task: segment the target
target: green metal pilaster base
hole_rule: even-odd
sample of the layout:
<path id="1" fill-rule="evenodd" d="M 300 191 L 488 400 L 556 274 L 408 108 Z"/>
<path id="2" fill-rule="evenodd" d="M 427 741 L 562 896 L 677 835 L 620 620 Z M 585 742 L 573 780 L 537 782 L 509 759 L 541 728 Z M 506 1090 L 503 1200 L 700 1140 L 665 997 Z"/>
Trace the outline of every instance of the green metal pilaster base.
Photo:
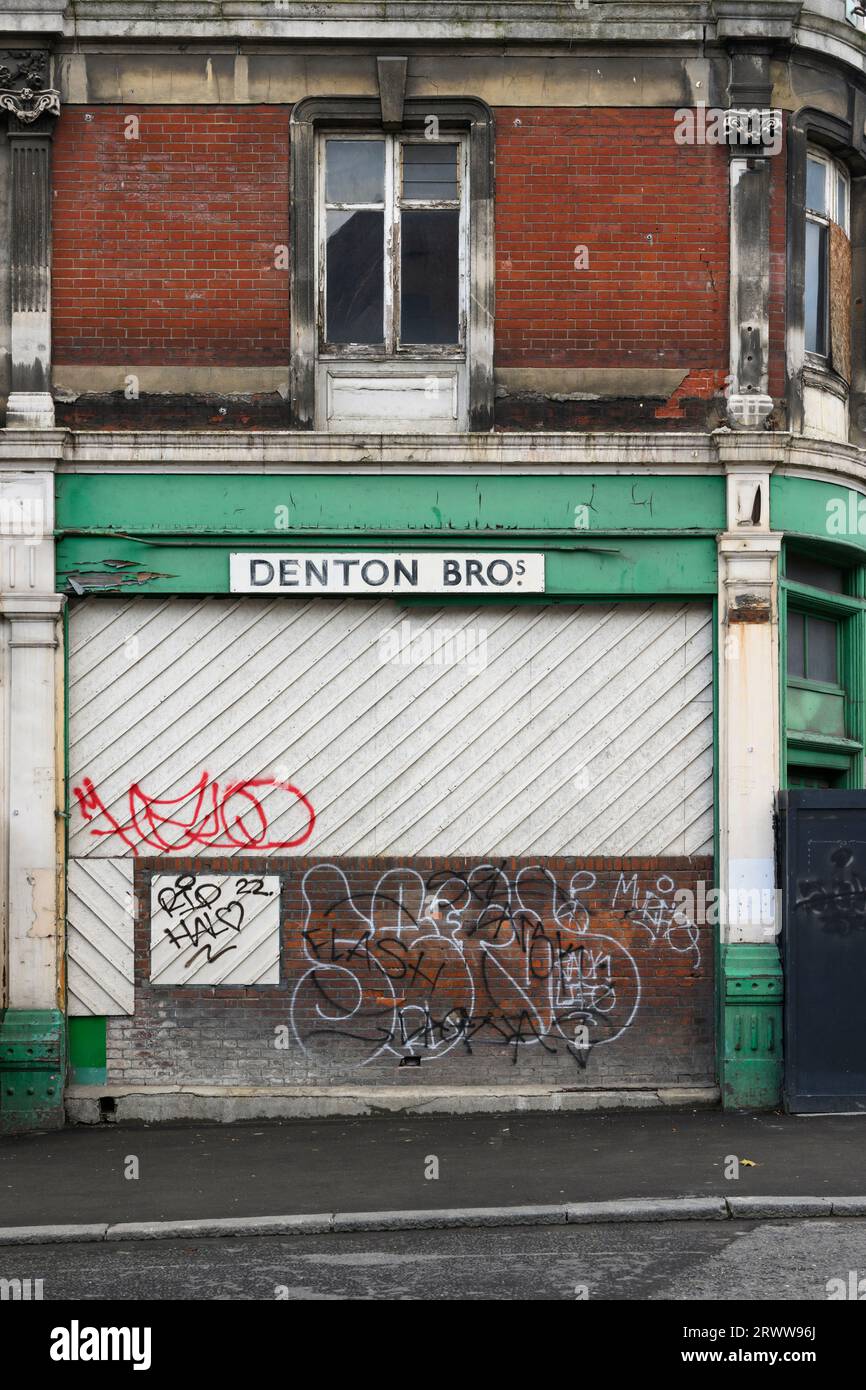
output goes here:
<path id="1" fill-rule="evenodd" d="M 774 945 L 737 944 L 722 948 L 722 1002 L 724 1046 L 722 1061 L 721 1090 L 724 1109 L 774 1110 L 781 1105 L 782 1071 L 782 1021 L 783 975 L 778 948 Z"/>
<path id="2" fill-rule="evenodd" d="M 23 1010 L 8 1008 L 0 1011 L 0 1133 L 9 1134 L 60 1128 L 64 1123 L 63 1095 L 65 1058 L 65 1031 L 63 1015 L 59 1010 Z"/>

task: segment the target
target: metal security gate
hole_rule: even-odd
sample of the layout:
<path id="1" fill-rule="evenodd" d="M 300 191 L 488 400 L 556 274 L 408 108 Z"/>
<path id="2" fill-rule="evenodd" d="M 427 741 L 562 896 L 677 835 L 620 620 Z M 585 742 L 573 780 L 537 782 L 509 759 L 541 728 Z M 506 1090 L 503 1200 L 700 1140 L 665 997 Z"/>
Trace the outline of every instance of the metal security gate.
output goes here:
<path id="1" fill-rule="evenodd" d="M 785 1029 L 785 1103 L 788 1110 L 799 1113 L 866 1110 L 866 1009 L 863 1004 L 866 981 L 866 790 L 790 790 L 780 795 L 780 839 L 784 876 L 783 949 L 786 984 Z"/>

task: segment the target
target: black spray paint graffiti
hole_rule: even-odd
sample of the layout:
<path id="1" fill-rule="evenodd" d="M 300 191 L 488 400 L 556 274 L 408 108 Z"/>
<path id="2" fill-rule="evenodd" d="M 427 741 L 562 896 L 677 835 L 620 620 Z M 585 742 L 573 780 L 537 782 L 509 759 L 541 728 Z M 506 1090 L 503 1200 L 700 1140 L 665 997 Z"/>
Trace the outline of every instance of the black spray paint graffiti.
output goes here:
<path id="1" fill-rule="evenodd" d="M 592 871 L 577 871 L 564 889 L 547 867 L 524 866 L 511 878 L 502 867 L 484 863 L 467 871 L 439 870 L 425 877 L 409 867 L 386 870 L 370 892 L 353 889 L 341 867 L 322 863 L 307 870 L 302 881 L 304 969 L 292 993 L 291 1022 L 296 1040 L 310 1057 L 322 1063 L 346 1064 L 347 1051 L 359 1066 L 390 1056 L 404 1064 L 441 1059 L 457 1048 L 470 1055 L 478 1045 L 510 1047 L 514 1062 L 527 1045 L 549 1052 L 565 1051 L 583 1068 L 595 1047 L 615 1042 L 629 1028 L 640 1006 L 641 982 L 636 960 L 621 940 L 593 926 L 585 900 L 597 882 Z"/>
<path id="2" fill-rule="evenodd" d="M 796 909 L 802 908 L 816 920 L 822 931 L 845 937 L 854 932 L 866 929 L 866 884 L 854 864 L 854 855 L 850 847 L 846 845 L 837 847 L 829 857 L 833 867 L 827 882 L 823 878 L 805 879 L 797 882 L 800 895 L 795 904 Z"/>
<path id="3" fill-rule="evenodd" d="M 232 876 L 222 878 L 181 873 L 155 893 L 155 904 L 169 921 L 160 932 L 162 940 L 170 942 L 180 956 L 184 970 L 190 970 L 200 962 L 212 964 L 225 954 L 237 949 L 240 935 L 248 918 L 251 900 L 274 897 L 274 887 L 266 887 L 264 878 Z"/>

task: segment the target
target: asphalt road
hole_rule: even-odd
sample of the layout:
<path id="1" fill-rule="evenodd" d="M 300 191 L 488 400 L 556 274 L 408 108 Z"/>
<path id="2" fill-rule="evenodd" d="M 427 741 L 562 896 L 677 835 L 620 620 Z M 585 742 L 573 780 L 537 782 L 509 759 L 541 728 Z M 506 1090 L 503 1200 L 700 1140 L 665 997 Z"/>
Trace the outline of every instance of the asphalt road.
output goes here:
<path id="1" fill-rule="evenodd" d="M 556 1300 L 827 1301 L 829 1280 L 866 1275 L 866 1220 L 847 1219 L 776 1223 L 696 1222 L 544 1228 L 458 1230 L 323 1236 L 0 1247 L 0 1279 L 43 1279 L 43 1300 L 309 1301 L 313 1300 L 422 1301 Z"/>

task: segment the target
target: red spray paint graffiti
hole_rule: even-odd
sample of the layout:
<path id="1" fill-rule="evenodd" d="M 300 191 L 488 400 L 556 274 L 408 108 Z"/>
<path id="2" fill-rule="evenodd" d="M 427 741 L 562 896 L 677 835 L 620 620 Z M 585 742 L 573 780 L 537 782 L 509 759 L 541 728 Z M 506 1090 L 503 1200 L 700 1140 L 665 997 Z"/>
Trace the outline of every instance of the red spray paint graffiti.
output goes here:
<path id="1" fill-rule="evenodd" d="M 293 784 L 273 778 L 256 778 L 227 783 L 223 788 L 205 770 L 190 790 L 177 798 L 150 797 L 137 782 L 128 789 L 129 823 L 121 824 L 105 806 L 91 778 L 84 778 L 81 785 L 73 788 L 83 818 L 88 823 L 100 815 L 106 824 L 92 827 L 91 834 L 98 837 L 117 835 L 136 857 L 139 853 L 139 844 L 144 843 L 160 853 L 180 853 L 195 848 L 255 851 L 286 849 L 301 845 L 310 838 L 315 824 L 315 812 L 308 798 Z M 269 819 L 264 803 L 265 790 L 283 792 L 302 808 L 307 820 L 303 830 L 290 840 L 268 839 Z"/>

